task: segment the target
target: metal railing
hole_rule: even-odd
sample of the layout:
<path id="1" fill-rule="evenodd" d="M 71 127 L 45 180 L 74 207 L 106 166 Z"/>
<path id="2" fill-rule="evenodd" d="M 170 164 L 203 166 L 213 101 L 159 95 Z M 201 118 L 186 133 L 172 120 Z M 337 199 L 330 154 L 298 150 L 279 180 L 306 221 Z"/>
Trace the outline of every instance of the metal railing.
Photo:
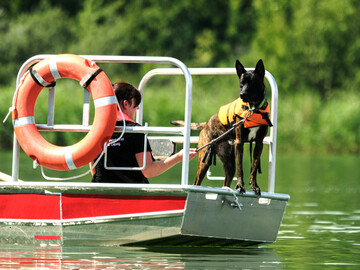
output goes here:
<path id="1" fill-rule="evenodd" d="M 235 68 L 188 68 L 180 61 L 174 58 L 168 57 L 125 56 L 80 55 L 83 57 L 98 63 L 148 63 L 171 64 L 178 68 L 158 68 L 151 70 L 144 75 L 139 85 L 139 90 L 144 94 L 146 85 L 152 77 L 160 75 L 184 75 L 186 84 L 184 117 L 185 127 L 156 127 L 152 126 L 130 127 L 126 127 L 126 132 L 177 135 L 170 138 L 176 142 L 183 143 L 184 152 L 182 164 L 181 185 L 188 185 L 189 167 L 189 153 L 190 143 L 196 143 L 199 137 L 190 135 L 191 112 L 192 96 L 192 75 L 232 75 L 236 74 Z M 264 143 L 269 144 L 269 165 L 268 192 L 273 193 L 275 188 L 275 171 L 276 149 L 277 121 L 278 91 L 277 85 L 273 76 L 266 70 L 265 77 L 270 84 L 271 94 L 271 120 L 274 126 L 270 128 L 270 135 L 264 138 Z M 86 132 L 90 130 L 91 126 L 89 126 L 90 94 L 85 88 L 84 93 L 83 118 L 82 125 L 54 125 L 54 104 L 55 88 L 49 90 L 49 106 L 48 111 L 47 124 L 38 124 L 36 125 L 39 130 L 54 131 L 63 131 Z M 12 180 L 17 182 L 19 171 L 19 152 L 20 148 L 14 132 L 13 156 L 12 167 Z M 17 88 L 22 77 L 30 66 L 39 61 L 55 55 L 37 55 L 27 60 L 20 69 L 17 76 Z M 136 120 L 139 124 L 143 125 L 143 100 L 140 104 L 140 108 L 137 113 Z M 121 127 L 116 127 L 117 132 L 121 130 Z"/>

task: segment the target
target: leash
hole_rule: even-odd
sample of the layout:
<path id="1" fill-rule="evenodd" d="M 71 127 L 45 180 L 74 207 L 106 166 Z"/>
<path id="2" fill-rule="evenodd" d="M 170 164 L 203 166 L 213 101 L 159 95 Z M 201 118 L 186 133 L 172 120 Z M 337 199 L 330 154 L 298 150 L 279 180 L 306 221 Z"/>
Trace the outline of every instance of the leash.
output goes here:
<path id="1" fill-rule="evenodd" d="M 196 149 L 196 153 L 197 152 L 207 147 L 210 147 L 210 150 L 214 144 L 221 139 L 231 132 L 238 126 L 242 124 L 246 121 L 248 117 L 249 117 L 254 113 L 251 111 L 249 111 L 245 118 L 234 124 L 232 127 L 222 134 L 208 143 L 199 148 Z M 207 156 L 206 152 L 204 156 L 204 157 Z"/>

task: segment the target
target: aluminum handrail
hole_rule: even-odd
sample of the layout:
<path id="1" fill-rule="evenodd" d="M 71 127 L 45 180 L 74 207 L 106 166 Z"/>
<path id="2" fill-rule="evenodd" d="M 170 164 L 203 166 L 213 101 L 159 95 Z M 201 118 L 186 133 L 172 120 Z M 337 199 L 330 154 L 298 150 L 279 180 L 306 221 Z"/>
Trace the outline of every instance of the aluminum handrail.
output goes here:
<path id="1" fill-rule="evenodd" d="M 183 135 L 183 127 L 170 127 L 152 126 L 148 127 L 142 126 L 126 126 L 125 131 L 129 133 L 142 133 L 165 134 L 172 134 Z M 80 125 L 72 124 L 66 125 L 57 124 L 53 125 L 41 124 L 35 124 L 39 131 L 57 131 L 64 132 L 68 131 L 75 132 L 87 132 L 91 130 L 92 125 Z M 115 126 L 115 132 L 122 132 L 123 128 L 122 126 Z"/>

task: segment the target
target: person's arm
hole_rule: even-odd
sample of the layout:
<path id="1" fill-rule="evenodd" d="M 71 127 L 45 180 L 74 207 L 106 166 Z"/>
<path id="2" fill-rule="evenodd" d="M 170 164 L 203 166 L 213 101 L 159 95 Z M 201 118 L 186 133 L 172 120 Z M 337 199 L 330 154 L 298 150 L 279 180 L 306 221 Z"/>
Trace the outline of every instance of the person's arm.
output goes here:
<path id="1" fill-rule="evenodd" d="M 145 169 L 142 170 L 143 175 L 147 178 L 149 178 L 157 176 L 161 174 L 169 169 L 178 163 L 182 161 L 183 157 L 183 150 L 182 150 L 177 153 L 169 157 L 164 160 L 157 161 L 153 161 L 152 157 L 151 152 L 146 152 L 146 165 Z M 135 154 L 139 167 L 143 167 L 143 157 L 144 153 L 143 152 Z M 192 160 L 197 154 L 198 153 L 194 149 L 190 149 L 189 156 L 189 160 Z"/>

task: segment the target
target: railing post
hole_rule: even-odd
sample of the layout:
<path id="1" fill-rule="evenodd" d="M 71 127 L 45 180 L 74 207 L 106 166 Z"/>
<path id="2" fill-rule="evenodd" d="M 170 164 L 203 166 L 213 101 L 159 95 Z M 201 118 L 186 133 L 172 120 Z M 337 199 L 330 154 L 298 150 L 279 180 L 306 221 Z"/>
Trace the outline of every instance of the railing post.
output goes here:
<path id="1" fill-rule="evenodd" d="M 20 150 L 20 146 L 17 140 L 15 133 L 13 135 L 13 148 L 12 165 L 12 180 L 13 182 L 17 182 L 19 178 L 19 160 Z"/>
<path id="2" fill-rule="evenodd" d="M 55 88 L 54 86 L 49 88 L 48 105 L 47 125 L 51 126 L 54 125 L 54 121 L 55 103 Z"/>

